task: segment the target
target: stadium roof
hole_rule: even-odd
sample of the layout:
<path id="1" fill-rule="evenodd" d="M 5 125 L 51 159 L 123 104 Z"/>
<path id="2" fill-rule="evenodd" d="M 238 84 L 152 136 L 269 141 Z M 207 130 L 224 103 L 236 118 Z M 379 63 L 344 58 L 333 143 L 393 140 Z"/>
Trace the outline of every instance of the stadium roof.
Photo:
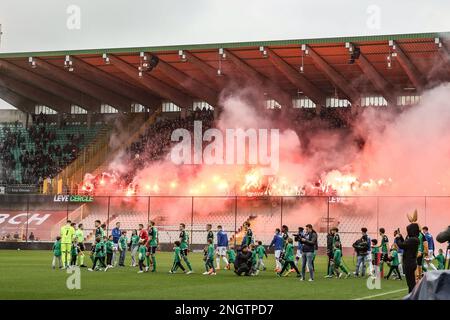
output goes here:
<path id="1" fill-rule="evenodd" d="M 99 112 L 101 103 L 106 103 L 123 112 L 129 112 L 133 103 L 139 103 L 148 107 L 156 107 L 163 101 L 171 101 L 181 107 L 190 107 L 193 101 L 205 101 L 214 106 L 218 105 L 220 92 L 232 83 L 235 87 L 250 84 L 260 87 L 271 98 L 283 105 L 291 104 L 292 98 L 306 96 L 319 105 L 324 105 L 327 97 L 338 97 L 348 99 L 356 105 L 362 95 L 381 95 L 394 104 L 396 95 L 418 93 L 431 84 L 450 80 L 449 43 L 450 32 L 438 33 L 407 34 L 270 41 L 128 48 L 40 52 L 0 53 L 0 97 L 21 110 L 33 112 L 36 104 L 45 105 L 63 113 L 70 112 L 70 106 L 74 104 L 92 112 Z M 139 56 L 142 51 L 150 61 L 152 56 L 158 56 L 159 62 L 152 71 L 144 71 L 141 78 L 137 67 L 146 62 Z M 351 53 L 348 46 L 361 53 L 349 63 Z M 66 56 L 70 56 L 71 66 L 65 66 Z M 105 60 L 104 53 L 109 58 L 109 64 Z M 224 55 L 218 54 L 222 48 Z M 217 76 L 220 68 L 222 76 Z M 389 68 L 388 59 L 392 60 Z M 303 72 L 299 71 L 303 64 Z"/>

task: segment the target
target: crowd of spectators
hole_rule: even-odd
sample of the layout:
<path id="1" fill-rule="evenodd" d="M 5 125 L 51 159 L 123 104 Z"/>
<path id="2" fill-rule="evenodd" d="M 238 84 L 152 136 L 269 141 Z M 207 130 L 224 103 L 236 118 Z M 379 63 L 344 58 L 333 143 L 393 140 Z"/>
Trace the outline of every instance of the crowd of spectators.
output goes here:
<path id="1" fill-rule="evenodd" d="M 171 141 L 171 135 L 174 130 L 179 128 L 183 128 L 193 132 L 194 128 L 194 121 L 197 120 L 202 121 L 202 129 L 204 131 L 212 127 L 214 118 L 213 110 L 198 109 L 189 115 L 183 118 L 171 119 L 158 119 L 156 123 L 148 128 L 144 134 L 140 135 L 138 140 L 132 143 L 126 150 L 128 158 L 128 165 L 129 171 L 122 177 L 127 183 L 131 182 L 137 170 L 144 168 L 148 163 L 162 159 L 170 150 L 173 144 Z"/>
<path id="2" fill-rule="evenodd" d="M 5 241 L 9 242 L 18 241 L 26 241 L 27 239 L 26 233 L 24 231 L 20 231 L 16 230 L 16 231 L 12 233 L 8 232 L 6 233 L 2 233 L 0 236 L 0 241 Z M 40 241 L 40 238 L 36 237 L 32 231 L 31 231 L 29 235 L 28 236 L 28 241 L 32 242 L 36 241 Z"/>
<path id="3" fill-rule="evenodd" d="M 26 235 L 22 231 L 20 235 L 18 231 L 15 231 L 15 232 L 11 234 L 11 233 L 2 234 L 0 237 L 0 241 L 25 241 L 26 239 Z"/>
<path id="4" fill-rule="evenodd" d="M 25 139 L 20 132 L 16 132 L 12 131 L 9 127 L 3 127 L 3 138 L 0 142 L 0 166 L 1 170 L 0 175 L 0 181 L 11 184 L 16 182 L 14 176 L 10 174 L 12 170 L 15 170 L 17 162 L 12 151 L 15 148 L 25 141 Z"/>
<path id="5" fill-rule="evenodd" d="M 159 118 L 156 123 L 149 127 L 145 133 L 140 135 L 138 139 L 132 143 L 126 150 L 126 164 L 127 171 L 121 175 L 120 180 L 125 187 L 132 182 L 134 177 L 139 170 L 145 168 L 149 163 L 163 159 L 168 153 L 173 145 L 171 141 L 171 135 L 174 130 L 180 128 L 184 128 L 188 130 L 192 133 L 194 128 L 194 121 L 198 120 L 202 121 L 202 129 L 205 131 L 213 126 L 214 115 L 212 110 L 198 109 L 185 117 L 174 118 Z M 350 110 L 343 110 L 347 108 L 327 108 L 318 116 L 315 109 L 303 109 L 296 113 L 295 117 L 290 119 L 292 123 L 288 124 L 297 131 L 300 136 L 308 137 L 315 130 L 307 130 L 308 126 L 311 129 L 316 126 L 322 129 L 340 129 L 347 128 L 352 120 Z M 286 126 L 286 120 L 283 116 L 280 110 L 261 110 L 273 119 L 274 125 Z M 309 131 L 309 134 L 305 134 L 304 130 Z"/>
<path id="6" fill-rule="evenodd" d="M 343 129 L 350 128 L 355 120 L 355 115 L 351 113 L 350 108 L 322 108 L 318 116 L 315 108 L 304 108 L 298 110 L 293 121 L 299 125 L 305 126 L 306 123 L 315 123 L 320 124 L 321 129 Z"/>
<path id="7" fill-rule="evenodd" d="M 0 184 L 30 184 L 35 185 L 41 183 L 46 177 L 54 177 L 66 165 L 75 159 L 79 151 L 79 147 L 84 141 L 84 134 L 66 134 L 66 137 L 57 137 L 56 130 L 39 122 L 29 127 L 26 131 L 19 127 L 5 127 L 2 129 L 4 138 L 0 142 Z M 58 141 L 65 141 L 65 144 L 58 143 Z M 19 176 L 15 173 L 19 171 Z"/>

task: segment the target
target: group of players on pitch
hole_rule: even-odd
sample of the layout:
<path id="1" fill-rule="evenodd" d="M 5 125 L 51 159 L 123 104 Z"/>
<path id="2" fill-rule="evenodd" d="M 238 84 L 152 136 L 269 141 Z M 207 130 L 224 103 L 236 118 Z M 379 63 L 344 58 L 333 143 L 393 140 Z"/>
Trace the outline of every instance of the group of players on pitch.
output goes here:
<path id="1" fill-rule="evenodd" d="M 127 231 L 120 229 L 120 221 L 108 236 L 105 232 L 106 226 L 96 219 L 95 224 L 95 242 L 92 246 L 90 255 L 93 265 L 88 271 L 106 271 L 114 266 L 124 267 L 127 250 L 131 250 L 131 267 L 139 267 L 138 273 L 157 271 L 156 251 L 159 243 L 157 230 L 154 221 L 150 221 L 147 230 L 142 223 L 128 238 Z M 220 269 L 220 260 L 224 261 L 227 271 L 234 265 L 234 272 L 238 275 L 256 276 L 262 270 L 266 270 L 263 259 L 267 257 L 267 252 L 261 241 L 255 241 L 249 222 L 245 222 L 243 226 L 244 235 L 239 249 L 229 244 L 228 236 L 221 226 L 217 226 L 217 248 L 214 243 L 214 235 L 211 224 L 206 225 L 206 245 L 203 258 L 205 265 L 204 275 L 216 275 L 216 270 Z M 305 228 L 300 227 L 292 239 L 286 225 L 276 229 L 274 237 L 268 247 L 274 247 L 276 270 L 277 276 L 285 276 L 294 271 L 301 280 L 305 280 L 307 271 L 310 277 L 309 282 L 314 280 L 314 263 L 318 248 L 318 235 L 309 223 Z M 362 236 L 353 244 L 357 257 L 355 276 L 365 276 L 366 263 L 369 267 L 369 276 L 377 276 L 378 272 L 383 270 L 383 264 L 387 263 L 390 268 L 386 279 L 395 271 L 397 279 L 402 279 L 402 251 L 397 245 L 398 231 L 394 232 L 395 239 L 389 250 L 389 242 L 384 229 L 379 229 L 381 241 L 379 246 L 377 239 L 370 239 L 365 228 L 361 228 Z M 68 220 L 61 230 L 53 246 L 53 258 L 52 267 L 67 268 L 78 265 L 84 267 L 85 238 L 82 224 L 77 225 Z M 342 258 L 342 248 L 338 228 L 332 228 L 327 236 L 327 253 L 328 259 L 327 278 L 349 276 L 349 271 Z M 173 264 L 170 273 L 176 273 L 179 267 L 186 274 L 192 273 L 193 269 L 188 257 L 189 249 L 189 235 L 185 228 L 185 224 L 181 223 L 179 227 L 179 240 L 174 242 Z M 434 243 L 428 228 L 424 226 L 419 249 L 425 254 L 419 266 L 436 269 L 429 258 L 434 256 Z M 438 263 L 438 269 L 444 268 L 445 258 L 440 250 L 436 259 Z M 296 255 L 294 251 L 294 240 L 298 243 Z M 302 263 L 300 272 L 299 267 L 300 259 Z"/>

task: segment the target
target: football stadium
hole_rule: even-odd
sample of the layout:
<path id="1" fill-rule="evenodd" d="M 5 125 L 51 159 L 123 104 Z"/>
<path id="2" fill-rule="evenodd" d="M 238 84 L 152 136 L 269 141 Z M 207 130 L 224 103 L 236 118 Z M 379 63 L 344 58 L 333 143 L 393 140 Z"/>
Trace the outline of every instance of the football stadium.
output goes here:
<path id="1" fill-rule="evenodd" d="M 449 169 L 450 107 L 450 32 L 430 32 L 215 43 L 41 51 L 0 52 L 0 100 L 11 107 L 0 111 L 0 300 L 24 299 L 277 300 L 397 300 L 416 295 L 430 282 L 444 281 L 443 287 L 427 294 L 429 299 L 449 299 L 449 246 L 450 173 Z"/>

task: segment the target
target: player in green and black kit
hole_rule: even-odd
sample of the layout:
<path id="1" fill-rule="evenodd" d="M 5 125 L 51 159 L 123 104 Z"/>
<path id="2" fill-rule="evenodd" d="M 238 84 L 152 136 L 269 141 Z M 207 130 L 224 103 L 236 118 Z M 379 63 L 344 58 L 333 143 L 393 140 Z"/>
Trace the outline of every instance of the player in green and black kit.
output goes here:
<path id="1" fill-rule="evenodd" d="M 179 245 L 180 253 L 182 258 L 185 262 L 189 270 L 186 274 L 189 274 L 193 272 L 192 267 L 187 256 L 189 251 L 188 247 L 189 237 L 188 233 L 185 230 L 185 224 L 181 223 L 179 227 L 180 233 L 179 237 L 180 239 L 180 247 Z"/>
<path id="2" fill-rule="evenodd" d="M 58 235 L 52 249 L 53 253 L 53 255 L 52 268 L 55 269 L 56 263 L 57 261 L 58 263 L 58 268 L 61 269 L 63 265 L 62 266 L 62 262 L 61 255 L 62 257 L 61 246 L 61 237 L 59 236 Z"/>
<path id="3" fill-rule="evenodd" d="M 76 265 L 77 259 L 80 249 L 76 239 L 75 237 L 72 243 L 70 254 L 71 257 L 70 264 L 71 267 L 75 267 Z"/>
<path id="4" fill-rule="evenodd" d="M 98 237 L 97 239 L 96 237 L 96 243 L 94 249 L 94 260 L 93 267 L 88 269 L 89 271 L 100 270 L 95 267 L 97 267 L 97 263 L 101 263 L 99 264 L 106 269 L 104 270 L 107 271 L 108 270 L 108 266 L 106 266 L 105 261 L 105 256 L 106 252 L 105 243 L 104 243 L 102 238 Z"/>
<path id="5" fill-rule="evenodd" d="M 378 275 L 380 270 L 379 266 L 380 264 L 380 260 L 379 256 L 380 246 L 378 246 L 378 240 L 376 239 L 371 239 L 371 247 L 372 263 L 374 267 L 374 272 L 372 275 L 373 278 L 376 278 Z"/>
<path id="6" fill-rule="evenodd" d="M 146 255 L 147 248 L 146 247 L 144 243 L 145 240 L 143 239 L 138 239 L 137 241 L 139 246 L 137 250 L 138 254 L 138 261 L 139 269 L 138 273 L 143 273 L 145 267 L 144 262 Z"/>
<path id="7" fill-rule="evenodd" d="M 243 238 L 243 240 L 241 246 L 247 245 L 248 246 L 253 243 L 253 233 L 251 229 L 250 228 L 250 222 L 246 221 L 243 226 L 244 228 L 245 234 Z"/>
<path id="8" fill-rule="evenodd" d="M 287 225 L 283 225 L 281 228 L 281 231 L 282 237 L 284 241 L 284 249 L 285 249 L 288 243 L 289 236 L 288 231 L 289 233 L 288 227 Z"/>
<path id="9" fill-rule="evenodd" d="M 328 263 L 327 274 L 324 278 L 332 278 L 334 273 L 334 266 L 332 262 L 333 262 L 334 252 L 336 248 L 335 245 L 338 241 L 340 244 L 340 237 L 338 233 L 338 229 L 337 227 L 332 227 L 327 235 L 327 249 Z M 340 247 L 341 251 L 342 253 L 342 247 Z M 315 253 L 314 256 L 315 258 Z"/>
<path id="10" fill-rule="evenodd" d="M 211 224 L 207 224 L 206 226 L 207 236 L 206 243 L 208 243 L 208 240 L 211 239 L 213 244 L 214 242 L 214 234 L 212 230 L 212 226 Z"/>
<path id="11" fill-rule="evenodd" d="M 235 261 L 236 257 L 236 252 L 234 251 L 234 247 L 230 246 L 231 247 L 227 250 L 228 262 L 228 270 L 232 264 L 234 266 Z"/>
<path id="12" fill-rule="evenodd" d="M 208 245 L 206 251 L 205 267 L 206 271 L 202 274 L 205 275 L 216 275 L 216 273 L 213 261 L 214 261 L 215 250 L 214 248 L 213 239 L 209 238 L 211 239 L 206 240 L 208 241 Z"/>
<path id="13" fill-rule="evenodd" d="M 332 238 L 332 243 L 333 253 L 336 249 L 336 243 L 341 243 L 340 240 L 340 235 L 338 233 L 338 229 L 337 227 L 333 227 L 330 231 L 333 237 Z M 339 245 L 339 249 L 342 251 L 342 247 L 343 246 Z"/>
<path id="14" fill-rule="evenodd" d="M 156 251 L 158 244 L 158 231 L 156 227 L 155 228 L 155 223 L 154 221 L 150 221 L 150 228 L 148 233 L 149 237 L 149 252 L 151 257 L 152 263 L 152 268 L 151 272 L 156 272 L 156 256 L 155 258 Z"/>
<path id="15" fill-rule="evenodd" d="M 105 232 L 103 228 L 102 227 L 101 222 L 100 220 L 96 220 L 95 223 L 95 240 L 98 237 L 100 237 L 102 240 L 105 235 Z"/>
<path id="16" fill-rule="evenodd" d="M 347 269 L 343 263 L 342 258 L 342 253 L 341 246 L 340 242 L 336 242 L 335 244 L 333 256 L 333 262 L 332 260 L 333 268 L 334 272 L 339 279 L 342 275 L 343 274 L 339 272 L 339 269 L 345 273 L 347 279 L 350 275 L 350 274 Z"/>
<path id="17" fill-rule="evenodd" d="M 119 261 L 118 266 L 121 267 L 125 267 L 125 262 L 127 249 L 128 249 L 127 245 L 128 243 L 127 232 L 126 230 L 122 230 L 121 233 L 121 235 L 118 242 L 118 249 L 120 253 Z"/>
<path id="18" fill-rule="evenodd" d="M 418 235 L 419 243 L 417 257 L 416 279 L 418 281 L 422 278 L 424 269 L 423 270 L 424 255 L 427 250 L 425 250 L 425 244 L 426 240 L 424 234 L 421 232 L 419 232 L 419 237 Z"/>
<path id="19" fill-rule="evenodd" d="M 264 255 L 266 258 L 268 257 L 265 249 L 263 245 L 262 246 L 262 241 L 258 241 L 258 245 L 255 250 L 256 252 L 257 258 L 256 269 L 256 273 L 259 273 L 259 270 L 262 265 L 263 271 L 267 270 L 263 261 Z"/>
<path id="20" fill-rule="evenodd" d="M 181 243 L 180 241 L 175 241 L 174 244 L 174 258 L 173 265 L 169 273 L 174 274 L 172 273 L 176 273 L 176 271 L 179 267 L 184 273 L 185 271 L 185 269 L 181 263 L 182 254 Z M 179 225 L 183 225 L 185 224 L 181 224 Z"/>
<path id="21" fill-rule="evenodd" d="M 136 257 L 138 254 L 140 243 L 140 238 L 137 233 L 137 231 L 136 229 L 132 231 L 131 242 L 130 240 L 131 256 L 131 267 L 135 267 L 136 265 Z"/>
<path id="22" fill-rule="evenodd" d="M 96 240 L 98 238 L 103 239 L 105 235 L 105 233 L 102 227 L 101 226 L 101 221 L 99 220 L 95 220 L 95 231 L 94 240 Z M 92 261 L 93 263 L 95 259 L 95 249 L 96 243 L 94 242 L 91 247 L 91 252 L 90 257 Z"/>
<path id="23" fill-rule="evenodd" d="M 281 230 L 281 234 L 283 241 L 283 248 L 279 259 L 281 264 L 284 265 L 285 260 L 284 259 L 285 254 L 286 252 L 286 248 L 288 244 L 289 235 L 288 232 L 289 232 L 288 227 L 287 225 L 282 225 Z M 287 272 L 293 272 L 294 270 L 295 269 L 291 269 Z"/>
<path id="24" fill-rule="evenodd" d="M 106 265 L 110 267 L 110 268 L 113 267 L 112 264 L 113 251 L 114 249 L 113 236 L 111 235 L 107 238 L 105 237 L 104 239 L 106 251 Z"/>
<path id="25" fill-rule="evenodd" d="M 341 251 L 341 256 L 342 254 L 342 247 L 340 239 L 340 236 L 338 232 L 339 231 L 337 227 L 334 227 L 330 229 L 331 239 L 332 239 L 331 244 L 332 252 L 331 250 L 331 255 L 332 259 L 334 257 L 334 253 L 336 249 L 336 243 L 339 243 L 339 248 Z M 333 268 L 330 264 L 330 268 L 328 272 L 329 277 L 332 277 L 332 273 L 334 272 Z M 315 249 L 313 259 L 315 259 L 316 250 Z"/>
<path id="26" fill-rule="evenodd" d="M 398 248 L 396 244 L 394 242 L 392 245 L 390 257 L 390 269 L 385 279 L 389 279 L 389 278 L 393 271 L 396 273 L 397 277 L 397 279 L 402 280 L 401 274 L 399 270 L 399 265 Z"/>
<path id="27" fill-rule="evenodd" d="M 389 251 L 388 249 L 389 245 L 389 241 L 387 236 L 385 234 L 385 230 L 384 228 L 380 228 L 379 230 L 379 234 L 381 238 L 381 242 L 380 246 L 381 252 L 380 267 L 380 271 L 383 272 L 384 263 L 388 261 L 388 255 Z"/>
<path id="28" fill-rule="evenodd" d="M 294 239 L 290 238 L 288 239 L 288 243 L 286 246 L 284 258 L 284 263 L 281 271 L 276 274 L 281 277 L 288 267 L 289 266 L 296 271 L 298 277 L 302 276 L 301 275 L 297 267 L 294 262 L 294 251 L 293 240 Z"/>
<path id="29" fill-rule="evenodd" d="M 209 246 L 209 241 L 211 238 L 211 240 L 214 245 L 214 234 L 212 230 L 212 226 L 211 224 L 207 224 L 206 227 L 207 235 L 206 239 L 207 249 Z M 204 250 L 204 261 L 207 261 L 207 250 Z"/>
<path id="30" fill-rule="evenodd" d="M 439 249 L 438 254 L 436 257 L 437 263 L 438 261 L 438 265 L 437 269 L 440 270 L 444 270 L 445 268 L 445 260 L 446 260 L 442 249 Z"/>

